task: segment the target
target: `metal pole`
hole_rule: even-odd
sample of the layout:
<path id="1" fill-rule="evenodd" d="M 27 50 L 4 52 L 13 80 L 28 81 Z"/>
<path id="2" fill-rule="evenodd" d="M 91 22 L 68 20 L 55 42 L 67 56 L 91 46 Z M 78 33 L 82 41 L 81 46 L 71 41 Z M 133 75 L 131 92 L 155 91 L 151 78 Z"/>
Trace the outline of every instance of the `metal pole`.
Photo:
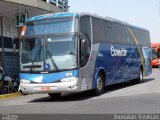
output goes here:
<path id="1" fill-rule="evenodd" d="M 3 30 L 3 17 L 1 15 L 0 20 L 1 18 L 1 24 L 0 22 L 1 26 L 1 38 L 2 42 L 1 40 L 2 48 L 1 62 L 1 65 L 3 68 L 5 72 L 5 70 L 4 57 L 4 43 Z"/>

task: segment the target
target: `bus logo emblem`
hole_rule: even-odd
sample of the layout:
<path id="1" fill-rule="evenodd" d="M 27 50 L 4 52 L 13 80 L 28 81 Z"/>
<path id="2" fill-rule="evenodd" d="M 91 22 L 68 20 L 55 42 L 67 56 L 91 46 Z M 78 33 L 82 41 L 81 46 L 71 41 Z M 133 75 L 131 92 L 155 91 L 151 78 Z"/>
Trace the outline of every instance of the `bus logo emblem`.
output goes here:
<path id="1" fill-rule="evenodd" d="M 127 50 L 125 48 L 119 49 L 115 49 L 112 45 L 110 50 L 112 58 L 114 56 L 127 56 Z"/>

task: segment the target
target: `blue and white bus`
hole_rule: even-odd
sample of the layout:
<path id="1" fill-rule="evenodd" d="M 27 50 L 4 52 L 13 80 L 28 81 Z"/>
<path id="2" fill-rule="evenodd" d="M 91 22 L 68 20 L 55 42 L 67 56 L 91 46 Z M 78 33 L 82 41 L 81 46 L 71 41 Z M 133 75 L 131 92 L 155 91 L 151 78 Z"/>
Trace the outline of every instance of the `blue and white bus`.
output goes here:
<path id="1" fill-rule="evenodd" d="M 73 93 L 91 90 L 97 95 L 103 94 L 105 86 L 109 85 L 123 82 L 128 81 L 132 81 L 138 82 L 142 81 L 144 76 L 150 75 L 152 71 L 151 62 L 150 36 L 148 30 L 142 28 L 136 27 L 127 23 L 110 18 L 104 18 L 99 16 L 86 13 L 70 13 L 56 13 L 38 16 L 30 18 L 27 20 L 22 32 L 22 36 L 20 51 L 20 88 L 22 92 L 26 94 L 33 93 L 48 93 L 52 97 L 57 97 L 61 95 L 61 93 Z"/>

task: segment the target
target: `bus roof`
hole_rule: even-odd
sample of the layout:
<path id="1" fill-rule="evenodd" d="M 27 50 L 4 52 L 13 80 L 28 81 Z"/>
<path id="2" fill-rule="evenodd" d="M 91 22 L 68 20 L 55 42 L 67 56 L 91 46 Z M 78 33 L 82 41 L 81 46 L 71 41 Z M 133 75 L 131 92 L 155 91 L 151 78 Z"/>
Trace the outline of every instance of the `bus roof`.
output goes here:
<path id="1" fill-rule="evenodd" d="M 118 23 L 132 27 L 134 27 L 138 29 L 142 29 L 146 31 L 147 31 L 149 30 L 140 27 L 134 26 L 126 22 L 112 18 L 108 17 L 103 17 L 96 14 L 92 14 L 85 12 L 76 13 L 68 12 L 62 12 L 58 13 L 53 13 L 41 15 L 33 17 L 27 19 L 26 22 L 30 22 L 35 21 L 46 19 L 58 18 L 71 17 L 75 17 L 80 16 L 78 17 L 85 16 L 90 16 L 98 18 L 107 20 L 113 22 Z"/>
<path id="2" fill-rule="evenodd" d="M 32 17 L 27 19 L 26 22 L 30 22 L 35 21 L 47 19 L 57 18 L 70 17 L 75 17 L 79 15 L 76 13 L 64 12 L 60 12 L 62 13 L 53 13 L 41 15 Z"/>
<path id="3" fill-rule="evenodd" d="M 87 15 L 98 18 L 102 19 L 116 23 L 122 24 L 128 26 L 133 27 L 139 29 L 145 30 L 146 31 L 150 31 L 148 30 L 147 29 L 136 26 L 130 24 L 126 22 L 119 20 L 109 17 L 103 17 L 96 14 L 91 14 L 86 12 L 82 12 L 80 13 L 76 13 L 80 16 L 84 16 Z"/>

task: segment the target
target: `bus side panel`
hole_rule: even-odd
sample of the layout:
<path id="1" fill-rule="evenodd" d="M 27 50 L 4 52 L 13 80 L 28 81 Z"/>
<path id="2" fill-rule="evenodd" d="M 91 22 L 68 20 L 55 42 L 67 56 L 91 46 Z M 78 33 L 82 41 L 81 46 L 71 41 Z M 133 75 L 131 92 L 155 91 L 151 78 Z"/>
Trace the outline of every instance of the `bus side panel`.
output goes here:
<path id="1" fill-rule="evenodd" d="M 100 67 L 101 68 L 104 68 L 106 76 L 106 85 L 108 85 L 123 82 L 125 81 L 134 79 L 138 77 L 139 68 L 141 63 L 140 56 L 138 51 L 138 47 L 134 46 L 126 45 L 113 44 L 101 43 L 99 50 L 97 54 L 97 58 L 95 68 L 95 74 L 94 72 L 95 76 Z M 95 87 L 96 82 L 94 81 L 96 81 L 93 77 L 93 87 Z M 125 52 L 117 52 L 115 51 L 120 51 L 124 50 Z"/>
<path id="2" fill-rule="evenodd" d="M 92 50 L 90 59 L 85 67 L 80 69 L 81 88 L 82 92 L 83 90 L 94 89 L 96 85 L 96 79 L 98 74 L 97 73 L 102 69 L 104 70 L 106 78 L 106 85 L 109 85 L 118 83 L 130 80 L 134 80 L 134 79 L 138 78 L 139 74 L 139 70 L 142 63 L 140 55 L 140 50 L 142 53 L 142 48 L 137 46 L 125 45 L 115 44 L 101 43 L 99 44 L 93 44 L 92 46 Z M 116 51 L 121 51 L 123 50 L 127 52 L 117 52 L 116 54 Z M 148 71 L 152 72 L 149 70 L 148 70 Z"/>

